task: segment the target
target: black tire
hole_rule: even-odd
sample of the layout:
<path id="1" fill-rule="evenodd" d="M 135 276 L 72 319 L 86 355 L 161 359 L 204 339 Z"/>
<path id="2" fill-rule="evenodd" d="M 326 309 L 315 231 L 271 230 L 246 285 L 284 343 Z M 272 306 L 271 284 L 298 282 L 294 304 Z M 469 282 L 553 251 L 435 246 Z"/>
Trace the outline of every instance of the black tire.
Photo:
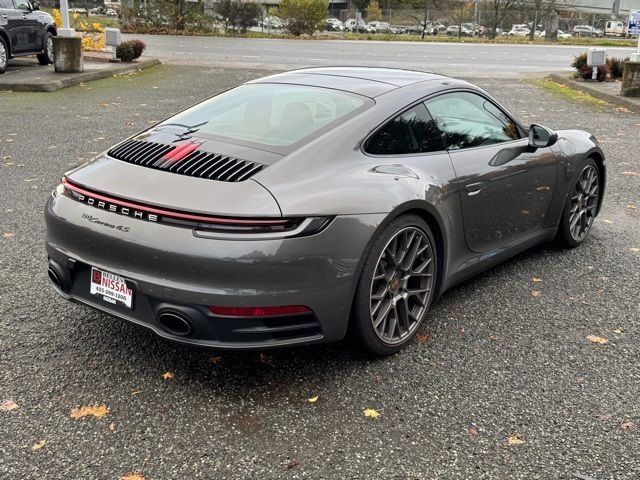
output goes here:
<path id="1" fill-rule="evenodd" d="M 368 253 L 357 287 L 353 305 L 350 329 L 352 334 L 367 351 L 379 356 L 386 356 L 396 353 L 412 341 L 427 314 L 435 292 L 438 264 L 435 240 L 427 223 L 415 214 L 400 216 L 391 221 L 381 232 Z M 407 245 L 406 249 L 401 248 L 403 237 Z M 386 335 L 390 336 L 388 340 L 382 339 Z M 383 309 L 386 313 L 381 321 Z M 394 248 L 398 255 L 393 255 Z M 405 256 L 400 254 L 406 250 Z M 423 252 L 415 256 L 415 252 Z M 386 271 L 389 275 L 381 275 Z M 397 330 L 398 336 L 393 338 Z"/>
<path id="2" fill-rule="evenodd" d="M 9 49 L 6 41 L 0 36 L 0 75 L 6 72 L 8 62 L 9 58 Z"/>
<path id="3" fill-rule="evenodd" d="M 47 31 L 45 35 L 44 44 L 44 49 L 43 53 L 37 55 L 38 62 L 42 65 L 54 64 L 53 45 L 52 41 L 53 37 L 52 32 Z"/>
<path id="4" fill-rule="evenodd" d="M 566 248 L 574 248 L 580 245 L 588 238 L 595 218 L 602 189 L 602 179 L 597 164 L 594 159 L 589 158 L 585 164 L 581 169 L 572 184 L 568 193 L 558 231 L 555 239 L 557 244 Z M 588 176 L 589 172 L 595 173 L 595 188 L 593 196 L 584 195 L 581 191 L 584 187 L 585 183 L 583 177 Z M 576 213 L 582 210 L 586 211 L 584 214 L 580 214 L 576 224 L 572 222 L 576 220 Z"/>

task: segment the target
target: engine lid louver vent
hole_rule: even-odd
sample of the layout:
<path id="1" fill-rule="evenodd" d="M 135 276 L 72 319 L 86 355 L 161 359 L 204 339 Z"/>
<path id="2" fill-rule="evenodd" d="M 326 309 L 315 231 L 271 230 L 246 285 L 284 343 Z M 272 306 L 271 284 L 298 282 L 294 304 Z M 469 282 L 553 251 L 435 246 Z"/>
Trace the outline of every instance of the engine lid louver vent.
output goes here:
<path id="1" fill-rule="evenodd" d="M 110 157 L 133 164 L 189 176 L 227 182 L 240 182 L 249 178 L 263 169 L 264 165 L 230 156 L 202 151 L 198 150 L 199 144 L 191 142 L 182 143 L 177 145 L 169 145 L 152 142 L 136 140 L 130 140 L 108 151 Z"/>

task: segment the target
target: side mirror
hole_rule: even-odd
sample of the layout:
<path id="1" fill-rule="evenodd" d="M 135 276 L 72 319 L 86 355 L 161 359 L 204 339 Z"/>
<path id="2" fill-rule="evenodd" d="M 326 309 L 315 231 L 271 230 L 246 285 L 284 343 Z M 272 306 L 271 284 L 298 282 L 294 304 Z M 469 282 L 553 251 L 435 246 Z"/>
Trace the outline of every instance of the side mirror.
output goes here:
<path id="1" fill-rule="evenodd" d="M 31 4 L 32 10 L 32 11 L 36 11 L 40 10 L 40 2 L 37 0 L 33 0 Z"/>
<path id="2" fill-rule="evenodd" d="M 533 148 L 541 148 L 548 147 L 556 143 L 558 139 L 558 134 L 543 126 L 536 124 L 532 124 L 529 129 L 529 146 Z"/>

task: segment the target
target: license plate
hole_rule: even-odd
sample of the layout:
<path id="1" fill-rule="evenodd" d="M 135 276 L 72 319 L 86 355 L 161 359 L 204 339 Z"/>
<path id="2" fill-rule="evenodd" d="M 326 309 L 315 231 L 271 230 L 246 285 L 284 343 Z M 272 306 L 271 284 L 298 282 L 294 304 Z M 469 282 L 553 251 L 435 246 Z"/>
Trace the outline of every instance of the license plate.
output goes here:
<path id="1" fill-rule="evenodd" d="M 90 294 L 99 297 L 104 301 L 113 305 L 120 305 L 132 310 L 133 296 L 133 291 L 127 287 L 125 279 L 117 275 L 92 267 L 91 271 L 90 290 Z"/>

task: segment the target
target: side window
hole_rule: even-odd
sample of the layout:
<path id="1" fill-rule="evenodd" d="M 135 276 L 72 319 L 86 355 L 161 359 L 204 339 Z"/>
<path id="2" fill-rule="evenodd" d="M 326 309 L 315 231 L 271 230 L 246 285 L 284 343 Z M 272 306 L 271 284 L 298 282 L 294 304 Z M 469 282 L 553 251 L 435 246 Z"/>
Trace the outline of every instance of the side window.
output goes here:
<path id="1" fill-rule="evenodd" d="M 404 112 L 387 123 L 370 138 L 365 147 L 367 153 L 379 155 L 395 155 L 432 152 L 444 150 L 439 131 L 434 122 L 429 115 L 424 105 L 420 104 Z"/>
<path id="2" fill-rule="evenodd" d="M 3 9 L 13 9 L 15 8 L 13 4 L 12 0 L 0 0 L 0 8 Z"/>
<path id="3" fill-rule="evenodd" d="M 28 1 L 26 0 L 16 0 L 15 3 L 16 3 L 16 7 L 17 9 L 22 10 L 31 11 L 31 7 Z"/>
<path id="4" fill-rule="evenodd" d="M 425 102 L 428 110 L 442 134 L 443 141 L 449 150 L 460 149 L 494 144 L 514 140 L 520 138 L 519 130 L 516 124 L 495 105 L 481 96 L 471 92 L 455 92 L 438 96 Z"/>

